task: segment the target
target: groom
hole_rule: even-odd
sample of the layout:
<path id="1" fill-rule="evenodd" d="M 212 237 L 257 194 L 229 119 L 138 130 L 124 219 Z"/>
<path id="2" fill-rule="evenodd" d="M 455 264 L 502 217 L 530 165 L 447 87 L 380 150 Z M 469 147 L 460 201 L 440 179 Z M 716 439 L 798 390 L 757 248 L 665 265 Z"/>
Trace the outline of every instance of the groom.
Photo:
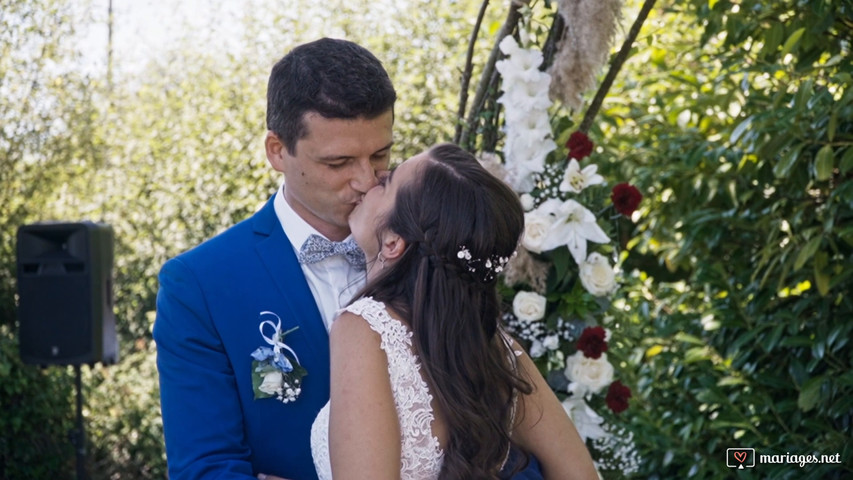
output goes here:
<path id="1" fill-rule="evenodd" d="M 382 64 L 367 50 L 349 41 L 323 39 L 296 47 L 274 66 L 268 83 L 266 153 L 270 166 L 285 175 L 283 185 L 259 212 L 217 236 L 167 262 L 161 270 L 154 336 L 157 346 L 163 420 L 170 480 L 213 478 L 245 479 L 256 478 L 316 479 L 310 448 L 310 429 L 316 415 L 329 399 L 329 351 L 328 328 L 336 311 L 347 303 L 363 281 L 360 251 L 349 250 L 350 243 L 335 244 L 328 258 L 321 254 L 323 243 L 346 241 L 350 234 L 347 219 L 354 206 L 389 166 L 396 93 Z M 303 369 L 307 373 L 299 382 L 275 391 L 286 378 Z M 265 372 L 254 371 L 264 361 Z M 275 333 L 288 332 L 282 341 Z"/>

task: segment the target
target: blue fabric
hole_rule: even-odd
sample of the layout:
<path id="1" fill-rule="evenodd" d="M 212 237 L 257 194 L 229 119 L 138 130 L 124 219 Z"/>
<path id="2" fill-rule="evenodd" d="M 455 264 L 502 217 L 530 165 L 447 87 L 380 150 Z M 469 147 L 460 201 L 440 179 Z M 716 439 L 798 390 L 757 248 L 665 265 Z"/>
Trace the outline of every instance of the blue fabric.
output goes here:
<path id="1" fill-rule="evenodd" d="M 512 447 L 507 463 L 501 474 L 501 479 L 524 480 L 544 480 L 538 460 L 532 455 L 525 456 L 517 447 Z M 516 465 L 522 465 L 525 460 L 528 462 L 524 468 L 514 475 L 510 475 Z"/>
<path id="2" fill-rule="evenodd" d="M 297 480 L 316 478 L 310 451 L 310 430 L 313 419 L 329 398 L 329 358 L 328 335 L 296 257 L 279 223 L 271 199 L 258 213 L 199 246 L 166 262 L 161 271 L 154 336 L 157 346 L 162 406 L 170 479 L 250 479 L 260 472 Z M 296 352 L 307 371 L 301 395 L 295 402 L 285 404 L 273 398 L 254 400 L 251 379 L 252 352 L 266 344 L 258 329 L 261 311 L 274 311 L 282 320 L 282 329 L 300 328 L 287 336 L 287 344 Z"/>

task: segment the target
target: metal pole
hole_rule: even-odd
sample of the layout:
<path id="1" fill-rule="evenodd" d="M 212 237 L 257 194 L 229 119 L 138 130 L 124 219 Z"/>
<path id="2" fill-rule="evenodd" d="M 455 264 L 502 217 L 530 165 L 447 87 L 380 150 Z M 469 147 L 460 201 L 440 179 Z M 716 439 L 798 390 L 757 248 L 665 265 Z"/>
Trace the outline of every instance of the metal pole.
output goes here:
<path id="1" fill-rule="evenodd" d="M 76 450 L 76 476 L 77 480 L 87 480 L 86 465 L 86 438 L 83 417 L 83 410 L 81 371 L 81 367 L 78 363 L 74 365 L 75 373 L 76 401 L 76 427 L 72 436 L 72 441 Z"/>

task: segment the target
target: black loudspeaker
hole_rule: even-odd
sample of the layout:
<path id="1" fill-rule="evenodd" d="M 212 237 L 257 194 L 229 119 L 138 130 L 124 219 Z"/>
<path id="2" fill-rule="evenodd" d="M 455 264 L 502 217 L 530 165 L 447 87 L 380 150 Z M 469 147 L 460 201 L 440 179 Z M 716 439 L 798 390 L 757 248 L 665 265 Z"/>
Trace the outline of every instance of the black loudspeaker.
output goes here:
<path id="1" fill-rule="evenodd" d="M 20 226 L 17 233 L 17 266 L 20 357 L 24 363 L 42 365 L 73 365 L 101 363 L 110 364 L 118 362 L 118 346 L 113 305 L 112 279 L 114 236 L 112 226 L 90 222 L 68 223 L 50 222 Z"/>

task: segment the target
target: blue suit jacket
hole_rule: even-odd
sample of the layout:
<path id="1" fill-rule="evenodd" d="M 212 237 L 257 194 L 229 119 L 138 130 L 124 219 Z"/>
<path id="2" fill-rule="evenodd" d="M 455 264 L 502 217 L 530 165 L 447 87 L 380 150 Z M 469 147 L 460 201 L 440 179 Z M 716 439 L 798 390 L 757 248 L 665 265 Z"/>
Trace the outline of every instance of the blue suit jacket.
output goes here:
<path id="1" fill-rule="evenodd" d="M 157 299 L 157 316 L 153 333 L 157 348 L 162 410 L 170 479 L 249 479 L 261 472 L 295 480 L 316 479 L 310 448 L 310 429 L 316 415 L 329 399 L 329 339 L 324 324 L 296 257 L 275 213 L 272 198 L 259 212 L 215 237 L 167 262 L 159 273 L 160 287 Z M 254 400 L 251 373 L 252 353 L 258 346 L 267 346 L 258 329 L 262 310 L 274 312 L 281 318 L 283 331 L 299 326 L 284 340 L 296 353 L 307 372 L 300 397 L 294 402 L 285 404 L 273 398 Z M 534 458 L 531 465 L 514 479 L 542 479 Z"/>
<path id="2" fill-rule="evenodd" d="M 329 398 L 329 340 L 324 324 L 289 241 L 282 229 L 270 200 L 258 213 L 212 239 L 167 262 L 161 270 L 156 319 L 153 334 L 157 346 L 162 408 L 170 475 L 171 480 L 210 478 L 250 478 L 261 472 L 299 480 L 316 478 L 310 450 L 310 429 L 315 416 Z M 285 404 L 273 398 L 257 400 L 253 397 L 250 354 L 259 346 L 267 346 L 258 329 L 262 310 L 274 312 L 281 318 L 283 331 L 298 326 L 285 340 L 308 371 L 300 397 L 294 402 Z"/>

